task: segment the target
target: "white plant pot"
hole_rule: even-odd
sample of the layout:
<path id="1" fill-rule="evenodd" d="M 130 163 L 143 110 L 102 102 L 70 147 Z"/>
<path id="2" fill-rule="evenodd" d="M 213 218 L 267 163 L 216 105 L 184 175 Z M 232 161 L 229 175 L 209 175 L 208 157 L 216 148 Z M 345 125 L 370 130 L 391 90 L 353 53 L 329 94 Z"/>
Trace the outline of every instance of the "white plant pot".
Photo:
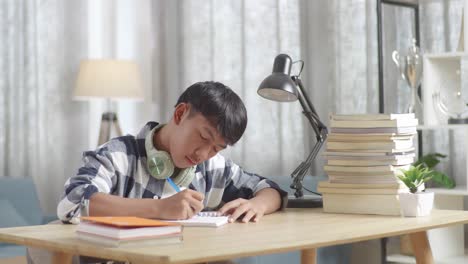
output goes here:
<path id="1" fill-rule="evenodd" d="M 431 211 L 433 207 L 434 197 L 434 192 L 418 192 L 416 193 L 399 193 L 399 197 L 401 212 L 402 216 L 408 217 L 412 217 L 425 216 L 430 215 Z"/>

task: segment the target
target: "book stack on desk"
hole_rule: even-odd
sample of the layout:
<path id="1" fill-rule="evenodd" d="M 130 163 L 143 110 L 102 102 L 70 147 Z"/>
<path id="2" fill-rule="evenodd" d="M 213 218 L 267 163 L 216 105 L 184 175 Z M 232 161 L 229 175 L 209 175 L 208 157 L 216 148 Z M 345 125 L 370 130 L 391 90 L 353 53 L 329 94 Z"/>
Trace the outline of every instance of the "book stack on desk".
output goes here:
<path id="1" fill-rule="evenodd" d="M 139 246 L 179 243 L 182 241 L 182 233 L 183 227 L 179 224 L 136 217 L 81 217 L 81 220 L 76 230 L 76 234 L 79 239 L 104 246 L 109 247 L 130 246 L 134 247 Z"/>
<path id="2" fill-rule="evenodd" d="M 328 182 L 320 182 L 317 190 L 323 194 L 324 212 L 345 213 L 355 213 L 389 215 L 400 215 L 400 208 L 397 194 L 406 190 L 397 177 L 413 163 L 415 158 L 414 147 L 414 138 L 418 121 L 413 114 L 378 114 L 374 115 L 330 115 L 330 132 L 327 142 L 327 149 L 324 154 L 327 162 L 324 168 L 329 178 Z"/>

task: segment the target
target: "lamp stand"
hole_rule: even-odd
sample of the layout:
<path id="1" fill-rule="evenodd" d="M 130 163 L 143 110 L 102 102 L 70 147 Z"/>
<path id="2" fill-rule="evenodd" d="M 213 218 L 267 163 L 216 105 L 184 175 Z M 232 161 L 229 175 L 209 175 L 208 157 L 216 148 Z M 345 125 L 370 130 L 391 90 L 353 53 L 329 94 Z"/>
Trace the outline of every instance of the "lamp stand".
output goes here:
<path id="1" fill-rule="evenodd" d="M 286 207 L 289 208 L 323 208 L 323 201 L 321 196 L 317 195 L 304 195 L 298 198 L 294 196 L 292 196 L 288 197 L 288 202 Z"/>
<path id="2" fill-rule="evenodd" d="M 303 113 L 309 121 L 316 136 L 316 143 L 305 161 L 304 161 L 295 169 L 291 175 L 293 182 L 290 187 L 295 190 L 294 197 L 289 198 L 287 207 L 294 208 L 312 208 L 323 207 L 322 197 L 318 195 L 310 195 L 304 196 L 303 191 L 303 186 L 302 182 L 312 163 L 326 139 L 327 137 L 328 131 L 325 125 L 320 120 L 317 113 L 310 100 L 303 86 L 301 79 L 297 76 L 291 76 L 298 89 L 298 98 L 303 109 Z"/>
<path id="3" fill-rule="evenodd" d="M 111 136 L 111 132 L 114 127 L 117 136 L 122 136 L 122 132 L 118 121 L 117 114 L 114 112 L 106 112 L 102 114 L 100 128 L 99 136 L 98 145 L 99 146 L 105 143 L 110 140 Z"/>

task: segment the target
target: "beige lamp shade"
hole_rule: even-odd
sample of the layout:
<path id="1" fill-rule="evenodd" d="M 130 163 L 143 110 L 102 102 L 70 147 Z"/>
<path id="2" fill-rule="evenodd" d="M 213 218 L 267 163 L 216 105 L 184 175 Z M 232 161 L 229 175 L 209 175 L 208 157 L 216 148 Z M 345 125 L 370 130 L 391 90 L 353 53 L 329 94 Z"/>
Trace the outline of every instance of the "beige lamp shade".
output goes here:
<path id="1" fill-rule="evenodd" d="M 94 60 L 86 60 L 81 62 L 75 89 L 73 95 L 75 99 L 88 99 L 98 97 L 117 99 L 131 99 L 142 100 L 143 98 L 141 75 L 137 64 L 131 61 L 123 60 L 112 60 L 96 59 Z"/>

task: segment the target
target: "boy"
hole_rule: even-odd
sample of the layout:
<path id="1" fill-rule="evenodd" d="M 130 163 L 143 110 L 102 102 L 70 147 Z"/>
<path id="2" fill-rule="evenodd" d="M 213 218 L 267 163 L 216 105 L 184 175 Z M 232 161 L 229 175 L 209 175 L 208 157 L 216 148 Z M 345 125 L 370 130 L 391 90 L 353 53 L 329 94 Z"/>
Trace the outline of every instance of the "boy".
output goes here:
<path id="1" fill-rule="evenodd" d="M 249 173 L 217 153 L 229 145 L 234 145 L 241 137 L 247 125 L 247 113 L 241 99 L 229 88 L 219 82 L 201 82 L 191 85 L 178 99 L 172 118 L 167 124 L 147 123 L 136 137 L 128 135 L 112 139 L 94 151 L 86 151 L 83 156 L 84 165 L 78 171 L 77 175 L 72 177 L 66 182 L 64 195 L 58 206 L 58 218 L 64 222 L 76 222 L 81 213 L 96 216 L 124 215 L 163 219 L 188 219 L 202 210 L 217 210 L 222 213 L 230 215 L 230 222 L 238 220 L 244 222 L 259 221 L 262 216 L 273 212 L 283 207 L 288 195 L 274 183 L 257 175 Z M 180 186 L 173 186 L 171 180 Z M 185 190 L 177 192 L 180 187 Z"/>

